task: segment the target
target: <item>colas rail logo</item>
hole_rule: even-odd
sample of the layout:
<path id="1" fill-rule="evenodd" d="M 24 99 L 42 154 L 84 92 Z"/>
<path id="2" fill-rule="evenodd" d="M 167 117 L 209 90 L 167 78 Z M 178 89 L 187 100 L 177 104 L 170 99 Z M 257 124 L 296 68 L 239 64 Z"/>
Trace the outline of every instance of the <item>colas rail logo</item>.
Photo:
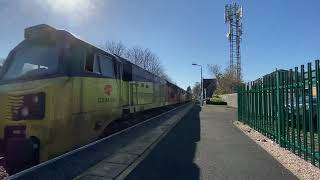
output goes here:
<path id="1" fill-rule="evenodd" d="M 104 86 L 104 93 L 109 96 L 112 94 L 112 85 L 108 84 Z"/>

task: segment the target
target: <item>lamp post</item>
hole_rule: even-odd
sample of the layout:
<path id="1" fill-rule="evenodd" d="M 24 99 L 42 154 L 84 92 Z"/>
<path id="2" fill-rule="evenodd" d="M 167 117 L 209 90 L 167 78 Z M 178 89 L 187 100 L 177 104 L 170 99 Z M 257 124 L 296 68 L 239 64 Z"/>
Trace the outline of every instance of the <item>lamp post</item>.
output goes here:
<path id="1" fill-rule="evenodd" d="M 202 65 L 200 65 L 195 63 L 191 64 L 195 66 L 200 66 L 201 70 L 201 82 L 200 80 L 201 84 L 201 106 L 203 106 L 203 83 L 202 70 Z"/>

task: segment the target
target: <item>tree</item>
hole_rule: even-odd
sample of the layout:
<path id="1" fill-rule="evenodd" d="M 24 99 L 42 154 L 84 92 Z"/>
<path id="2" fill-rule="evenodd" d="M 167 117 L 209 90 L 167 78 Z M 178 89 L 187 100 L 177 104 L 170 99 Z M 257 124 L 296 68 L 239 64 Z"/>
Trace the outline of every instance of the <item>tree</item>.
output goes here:
<path id="1" fill-rule="evenodd" d="M 196 82 L 193 87 L 192 90 L 192 94 L 194 98 L 197 98 L 201 96 L 200 93 L 201 95 L 201 86 L 199 82 Z"/>
<path id="2" fill-rule="evenodd" d="M 159 57 L 155 54 L 149 49 L 147 48 L 142 48 L 137 46 L 132 48 L 131 48 L 126 52 L 125 57 L 131 61 L 133 63 L 154 74 L 158 76 L 163 77 L 167 79 L 168 77 L 164 70 L 163 66 L 161 64 Z"/>
<path id="3" fill-rule="evenodd" d="M 174 82 L 173 81 L 169 75 L 168 76 L 165 72 L 161 72 L 163 73 L 158 77 L 160 77 L 164 79 L 173 84 L 177 84 Z"/>
<path id="4" fill-rule="evenodd" d="M 120 41 L 117 42 L 113 41 L 107 41 L 105 45 L 105 50 L 110 53 L 113 54 L 117 55 L 122 57 L 126 52 L 127 49 L 125 45 Z"/>
<path id="5" fill-rule="evenodd" d="M 236 88 L 239 84 L 236 79 L 235 74 L 235 70 L 234 69 L 226 68 L 223 73 L 219 65 L 208 65 L 208 68 L 209 70 L 216 79 L 217 81 L 217 88 L 215 92 L 215 94 L 225 94 L 234 93 L 234 92 Z"/>
<path id="6" fill-rule="evenodd" d="M 148 48 L 144 48 L 137 46 L 131 48 L 127 48 L 121 41 L 117 42 L 112 41 L 108 41 L 105 48 L 108 52 L 125 58 L 132 62 L 132 63 L 137 65 L 150 72 L 160 77 L 165 79 L 170 82 L 172 82 L 171 78 L 167 75 L 164 69 L 158 56 L 154 53 Z"/>

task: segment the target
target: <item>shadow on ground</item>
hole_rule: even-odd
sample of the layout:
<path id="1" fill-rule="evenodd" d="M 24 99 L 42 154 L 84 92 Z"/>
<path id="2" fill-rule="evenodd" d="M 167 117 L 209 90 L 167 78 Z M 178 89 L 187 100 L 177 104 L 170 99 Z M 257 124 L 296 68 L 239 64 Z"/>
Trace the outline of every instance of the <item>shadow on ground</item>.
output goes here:
<path id="1" fill-rule="evenodd" d="M 146 159 L 140 164 L 136 168 L 126 179 L 129 180 L 159 180 L 182 179 L 195 180 L 200 179 L 200 171 L 198 167 L 194 162 L 194 158 L 196 153 L 196 149 L 197 143 L 200 139 L 200 119 L 199 114 L 201 110 L 200 106 L 195 106 L 174 128 L 154 149 Z"/>

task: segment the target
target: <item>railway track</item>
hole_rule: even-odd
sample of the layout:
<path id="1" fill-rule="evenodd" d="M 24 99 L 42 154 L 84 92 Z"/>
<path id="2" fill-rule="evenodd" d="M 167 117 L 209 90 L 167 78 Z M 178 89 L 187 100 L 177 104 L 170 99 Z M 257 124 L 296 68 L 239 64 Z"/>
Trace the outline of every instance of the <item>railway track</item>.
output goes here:
<path id="1" fill-rule="evenodd" d="M 74 178 L 84 171 L 93 166 L 110 154 L 115 152 L 117 148 L 125 145 L 130 139 L 130 132 L 133 131 L 143 134 L 146 127 L 155 127 L 164 120 L 174 115 L 178 111 L 188 104 L 181 104 L 158 109 L 139 114 L 137 114 L 133 117 L 126 119 L 114 124 L 105 132 L 103 137 L 96 141 L 66 153 L 62 155 L 25 170 L 10 176 L 6 179 L 70 179 Z"/>
<path id="2" fill-rule="evenodd" d="M 103 133 L 99 139 L 106 137 L 120 131 L 135 125 L 158 115 L 164 113 L 182 105 L 184 103 L 177 103 L 179 104 L 170 105 L 162 107 L 135 113 L 127 117 L 120 119 L 117 120 L 112 123 L 106 128 L 104 133 Z"/>

